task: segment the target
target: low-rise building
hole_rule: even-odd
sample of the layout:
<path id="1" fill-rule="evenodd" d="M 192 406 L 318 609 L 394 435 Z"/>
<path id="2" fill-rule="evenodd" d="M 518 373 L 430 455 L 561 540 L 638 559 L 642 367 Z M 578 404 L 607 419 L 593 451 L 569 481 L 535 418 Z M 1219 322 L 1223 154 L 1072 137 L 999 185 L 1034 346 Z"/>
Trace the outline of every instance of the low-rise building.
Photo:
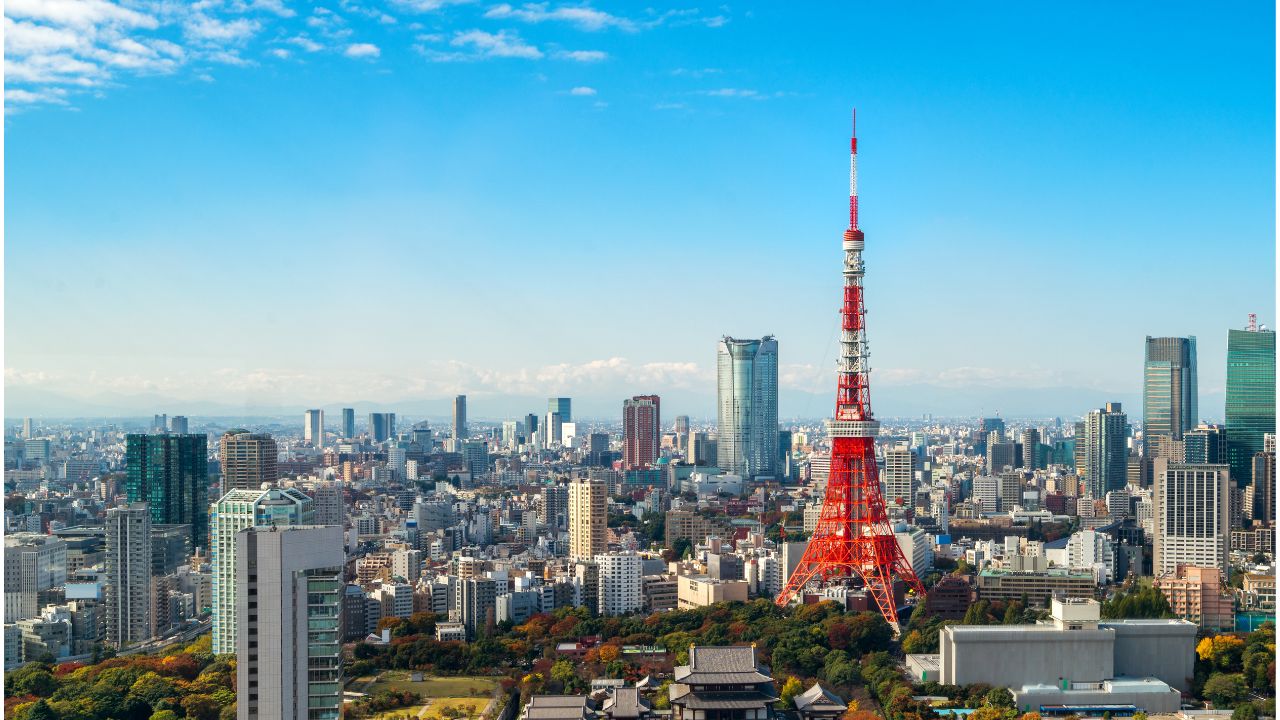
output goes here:
<path id="1" fill-rule="evenodd" d="M 1052 622 L 1033 625 L 989 626 L 946 625 L 940 632 L 939 683 L 950 685 L 985 684 L 1010 688 L 1018 707 L 1036 710 L 1042 705 L 1094 706 L 1108 704 L 1132 704 L 1150 713 L 1178 711 L 1181 693 L 1189 690 L 1193 676 L 1197 625 L 1184 620 L 1126 620 L 1099 622 L 1099 604 L 1093 600 L 1052 600 Z"/>
<path id="2" fill-rule="evenodd" d="M 1241 601 L 1244 607 L 1252 610 L 1275 611 L 1276 607 L 1276 575 L 1268 575 L 1248 573 L 1243 576 L 1240 594 Z"/>
<path id="3" fill-rule="evenodd" d="M 745 646 L 723 647 L 699 647 L 691 645 L 689 651 L 689 665 L 675 667 L 669 693 L 673 720 L 764 720 L 772 716 L 773 705 L 777 702 L 773 680 L 756 661 L 754 648 Z"/>
<path id="4" fill-rule="evenodd" d="M 677 581 L 677 599 L 679 609 L 705 607 L 720 602 L 728 602 L 735 601 L 746 602 L 748 598 L 748 583 L 744 581 L 718 581 L 705 575 L 679 577 Z"/>
<path id="5" fill-rule="evenodd" d="M 1051 568 L 1041 572 L 1023 572 L 990 568 L 978 573 L 976 590 L 978 599 L 991 600 L 1025 600 L 1030 604 L 1046 607 L 1053 598 L 1093 598 L 1096 590 L 1096 579 L 1093 573 Z"/>

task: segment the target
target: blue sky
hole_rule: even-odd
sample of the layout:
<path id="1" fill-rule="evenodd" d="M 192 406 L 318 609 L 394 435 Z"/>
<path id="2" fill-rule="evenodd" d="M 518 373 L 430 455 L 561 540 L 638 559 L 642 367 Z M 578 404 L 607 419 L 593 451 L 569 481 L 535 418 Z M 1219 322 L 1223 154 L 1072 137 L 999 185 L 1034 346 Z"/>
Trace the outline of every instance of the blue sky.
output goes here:
<path id="1" fill-rule="evenodd" d="M 477 395 L 572 395 L 612 403 L 638 392 L 713 394 L 714 350 L 719 335 L 779 336 L 784 392 L 832 394 L 849 109 L 858 105 L 870 334 L 877 395 L 905 386 L 1081 389 L 1078 413 L 1139 386 L 1144 335 L 1198 335 L 1202 391 L 1222 391 L 1226 332 L 1254 312 L 1275 323 L 1274 10 L 1270 5 L 1011 3 L 672 5 L 388 1 L 206 0 L 198 3 L 14 0 L 6 3 L 6 389 L 88 398 L 100 393 L 305 405 Z"/>

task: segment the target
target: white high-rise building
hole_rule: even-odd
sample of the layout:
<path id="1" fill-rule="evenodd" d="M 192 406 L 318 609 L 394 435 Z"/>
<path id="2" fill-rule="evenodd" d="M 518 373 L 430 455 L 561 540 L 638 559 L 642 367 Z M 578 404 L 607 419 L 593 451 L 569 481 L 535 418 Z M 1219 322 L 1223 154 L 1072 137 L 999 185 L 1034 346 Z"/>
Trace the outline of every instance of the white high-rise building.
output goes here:
<path id="1" fill-rule="evenodd" d="M 40 609 L 40 593 L 65 584 L 67 576 L 67 543 L 60 538 L 34 533 L 5 533 L 3 558 L 4 566 L 4 618 L 6 623 L 38 616 Z"/>
<path id="2" fill-rule="evenodd" d="M 717 394 L 718 420 L 717 465 L 725 472 L 749 479 L 777 474 L 780 453 L 778 427 L 778 344 L 771 335 L 758 340 L 742 340 L 726 336 L 719 341 L 717 359 Z"/>
<path id="3" fill-rule="evenodd" d="M 146 640 L 151 636 L 151 608 L 152 530 L 150 510 L 146 503 L 134 503 L 127 506 L 108 509 L 106 516 L 106 642 L 119 648 Z"/>
<path id="4" fill-rule="evenodd" d="M 1170 462 L 1167 458 L 1156 458 L 1154 467 L 1155 485 L 1153 496 L 1153 573 L 1158 577 L 1176 572 L 1177 565 L 1182 564 L 1221 569 L 1224 574 L 1228 572 L 1230 494 L 1234 483 L 1229 479 L 1229 465 L 1196 465 Z"/>
<path id="5" fill-rule="evenodd" d="M 212 651 L 216 654 L 228 654 L 237 652 L 236 565 L 239 553 L 236 543 L 240 532 L 246 528 L 279 526 L 308 525 L 314 523 L 314 501 L 297 488 L 254 490 L 239 489 L 231 490 L 210 507 L 211 558 L 212 570 L 211 590 L 212 594 Z"/>
<path id="6" fill-rule="evenodd" d="M 324 435 L 323 410 L 317 409 L 311 409 L 304 412 L 304 427 L 303 440 L 315 447 L 321 447 L 323 443 Z"/>
<path id="7" fill-rule="evenodd" d="M 236 630 L 237 664 L 237 717 L 264 720 L 337 720 L 341 714 L 342 682 L 340 625 L 343 607 L 343 567 L 345 558 L 341 527 L 305 525 L 289 527 L 252 527 L 238 532 L 236 613 L 244 619 Z"/>
<path id="8" fill-rule="evenodd" d="M 590 560 L 606 551 L 607 526 L 606 488 L 603 482 L 582 478 L 575 478 L 569 484 L 568 510 L 570 539 L 570 557 L 575 560 Z"/>
<path id="9" fill-rule="evenodd" d="M 599 569 L 599 601 L 598 612 L 604 615 L 623 615 L 638 611 L 643 608 L 644 603 L 641 580 L 642 568 L 642 558 L 632 553 L 607 553 L 594 556 Z"/>
<path id="10" fill-rule="evenodd" d="M 1069 568 L 1093 568 L 1097 566 L 1105 567 L 1107 581 L 1115 581 L 1115 551 L 1109 537 L 1103 533 L 1090 529 L 1077 532 L 1070 536 L 1066 549 Z"/>
<path id="11" fill-rule="evenodd" d="M 911 508 L 914 502 L 914 478 L 916 466 L 916 456 L 906 445 L 899 445 L 885 451 L 885 471 L 883 476 L 885 485 L 884 502 L 889 509 L 896 507 L 906 509 Z"/>

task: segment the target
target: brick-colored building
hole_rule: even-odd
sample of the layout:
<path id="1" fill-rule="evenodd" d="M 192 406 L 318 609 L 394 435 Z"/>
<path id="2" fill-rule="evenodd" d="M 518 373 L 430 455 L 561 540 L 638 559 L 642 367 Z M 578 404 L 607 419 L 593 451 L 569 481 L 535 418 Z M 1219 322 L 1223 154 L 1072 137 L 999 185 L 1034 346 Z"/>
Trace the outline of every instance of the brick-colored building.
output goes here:
<path id="1" fill-rule="evenodd" d="M 1181 618 L 1197 623 L 1202 628 L 1212 630 L 1234 630 L 1235 619 L 1233 598 L 1226 591 L 1221 571 L 1217 568 L 1178 565 L 1176 572 L 1156 579 L 1155 585 L 1167 599 L 1174 614 Z"/>

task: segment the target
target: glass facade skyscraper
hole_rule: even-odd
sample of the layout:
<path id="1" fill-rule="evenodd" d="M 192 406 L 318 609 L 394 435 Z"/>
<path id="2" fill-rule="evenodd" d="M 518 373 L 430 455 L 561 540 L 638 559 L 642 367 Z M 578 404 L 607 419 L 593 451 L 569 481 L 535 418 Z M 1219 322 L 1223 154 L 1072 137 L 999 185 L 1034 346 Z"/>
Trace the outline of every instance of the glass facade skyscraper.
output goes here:
<path id="1" fill-rule="evenodd" d="M 1251 483 L 1251 466 L 1253 455 L 1263 451 L 1264 434 L 1276 432 L 1276 384 L 1275 365 L 1276 355 L 1275 332 L 1266 330 L 1254 331 L 1233 329 L 1228 331 L 1225 425 L 1227 457 L 1232 479 L 1241 487 Z"/>
<path id="2" fill-rule="evenodd" d="M 129 434 L 126 438 L 126 495 L 129 503 L 147 502 L 149 506 L 153 524 L 187 524 L 191 526 L 192 547 L 207 548 L 208 520 L 207 512 L 209 479 L 208 472 L 207 437 L 203 434 Z"/>
<path id="3" fill-rule="evenodd" d="M 1120 403 L 1107 403 L 1106 407 L 1088 412 L 1084 424 L 1084 485 L 1093 499 L 1101 499 L 1110 491 L 1123 489 L 1126 485 L 1128 452 L 1127 445 L 1128 423 Z"/>
<path id="4" fill-rule="evenodd" d="M 375 412 L 368 415 L 370 432 L 373 442 L 378 443 L 394 438 L 395 434 L 395 413 Z"/>
<path id="5" fill-rule="evenodd" d="M 772 335 L 756 340 L 742 340 L 725 336 L 719 343 L 717 363 L 718 397 L 718 423 L 717 464 L 725 472 L 750 478 L 777 475 L 778 435 L 778 345 Z"/>
<path id="6" fill-rule="evenodd" d="M 571 398 L 565 397 L 548 398 L 548 413 L 559 413 L 561 423 L 566 423 L 573 422 L 571 414 Z"/>
<path id="7" fill-rule="evenodd" d="M 1185 432 L 1192 429 L 1198 421 L 1198 400 L 1196 346 L 1196 337 L 1187 338 L 1171 337 L 1147 337 L 1145 343 L 1143 394 L 1143 437 L 1144 455 L 1150 457 L 1152 439 L 1157 436 L 1164 436 L 1181 441 Z"/>

